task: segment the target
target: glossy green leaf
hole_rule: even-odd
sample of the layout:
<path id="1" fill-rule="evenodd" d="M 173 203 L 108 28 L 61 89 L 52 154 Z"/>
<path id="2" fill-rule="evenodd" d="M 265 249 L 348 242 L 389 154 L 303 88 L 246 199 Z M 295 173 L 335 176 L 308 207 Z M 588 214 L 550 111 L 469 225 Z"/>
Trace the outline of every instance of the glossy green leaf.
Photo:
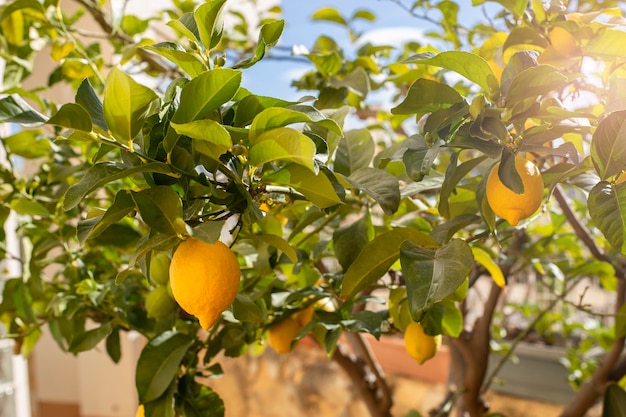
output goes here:
<path id="1" fill-rule="evenodd" d="M 80 85 L 77 90 L 75 98 L 76 103 L 82 106 L 89 114 L 94 124 L 104 131 L 109 130 L 104 117 L 103 105 L 88 79 L 85 79 Z"/>
<path id="2" fill-rule="evenodd" d="M 193 79 L 183 87 L 180 97 L 180 104 L 171 121 L 178 124 L 182 124 L 201 119 L 205 119 L 213 112 L 233 97 L 239 88 L 241 83 L 241 72 L 231 69 L 219 68 L 205 72 Z M 168 132 L 163 144 L 164 148 L 167 152 L 171 152 L 179 137 L 179 136 L 172 127 Z"/>
<path id="3" fill-rule="evenodd" d="M 18 94 L 12 94 L 0 99 L 0 123 L 7 122 L 11 122 L 25 124 L 36 124 L 45 122 L 48 119 L 33 108 L 23 99 Z"/>
<path id="4" fill-rule="evenodd" d="M 591 218 L 596 226 L 601 231 L 612 246 L 626 255 L 626 182 L 615 185 L 605 181 L 601 181 L 590 190 L 588 197 L 588 208 Z"/>
<path id="5" fill-rule="evenodd" d="M 232 306 L 233 314 L 236 319 L 244 322 L 255 323 L 260 323 L 264 321 L 267 315 L 264 312 L 248 295 L 242 294 L 237 294 Z"/>
<path id="6" fill-rule="evenodd" d="M 432 65 L 453 71 L 475 83 L 485 90 L 489 96 L 496 96 L 499 90 L 498 81 L 491 67 L 484 58 L 479 55 L 473 53 L 462 51 L 448 51 L 436 54 L 430 52 L 414 55 L 403 61 L 405 62 Z"/>
<path id="7" fill-rule="evenodd" d="M 227 0 L 208 0 L 194 11 L 194 16 L 197 26 L 199 36 L 202 43 L 207 50 L 213 49 L 220 42 L 223 31 L 224 23 L 222 13 Z"/>
<path id="8" fill-rule="evenodd" d="M 316 150 L 316 146 L 312 140 L 301 132 L 290 128 L 279 127 L 265 132 L 256 138 L 255 144 L 250 148 L 249 155 L 249 161 L 251 165 L 260 166 L 268 162 L 280 160 L 293 162 L 308 168 L 310 171 L 314 172 L 314 158 Z"/>
<path id="9" fill-rule="evenodd" d="M 163 42 L 149 46 L 144 46 L 143 49 L 153 52 L 169 60 L 177 66 L 192 78 L 198 76 L 208 68 L 194 55 L 187 52 L 178 44 L 170 42 Z"/>
<path id="10" fill-rule="evenodd" d="M 450 196 L 454 191 L 459 182 L 463 179 L 481 163 L 485 161 L 488 157 L 484 156 L 478 157 L 464 162 L 457 166 L 458 154 L 455 153 L 451 155 L 450 163 L 446 169 L 445 178 L 440 193 L 438 209 L 441 214 L 446 218 L 450 218 L 449 201 L 448 202 Z"/>
<path id="11" fill-rule="evenodd" d="M 98 188 L 108 183 L 137 173 L 150 172 L 166 174 L 173 174 L 167 163 L 154 162 L 138 166 L 132 166 L 111 162 L 104 162 L 93 165 L 80 180 L 79 182 L 71 186 L 66 192 L 64 202 L 64 209 L 69 210 L 77 206 L 86 195 Z"/>
<path id="12" fill-rule="evenodd" d="M 181 124 L 173 123 L 170 124 L 179 135 L 187 136 L 193 139 L 194 149 L 199 152 L 210 157 L 217 158 L 233 146 L 232 140 L 230 135 L 226 129 L 218 122 L 208 119 L 204 119 Z"/>
<path id="13" fill-rule="evenodd" d="M 68 348 L 68 351 L 74 353 L 74 354 L 90 350 L 94 348 L 111 333 L 111 322 L 106 322 L 99 327 L 80 333 L 74 338 L 72 340 Z"/>
<path id="14" fill-rule="evenodd" d="M 341 129 L 338 124 L 334 120 L 326 118 L 322 113 L 312 107 L 300 105 L 289 108 L 270 107 L 257 114 L 250 127 L 250 131 L 249 135 L 251 144 L 253 145 L 261 141 L 260 136 L 268 131 L 279 127 L 283 127 L 297 123 L 314 123 L 326 128 L 335 133 L 340 134 L 342 133 Z"/>
<path id="15" fill-rule="evenodd" d="M 131 196 L 137 207 L 142 219 L 147 225 L 164 234 L 174 235 L 187 233 L 185 224 L 183 220 L 183 210 L 181 198 L 170 186 L 156 186 L 137 192 L 132 192 Z"/>
<path id="16" fill-rule="evenodd" d="M 196 21 L 193 13 L 187 12 L 182 15 L 178 20 L 172 20 L 167 23 L 168 27 L 169 26 L 181 36 L 181 38 L 186 38 L 190 41 L 194 43 L 199 42 L 200 38 Z"/>
<path id="17" fill-rule="evenodd" d="M 111 333 L 107 336 L 105 342 L 105 346 L 107 353 L 111 359 L 115 363 L 119 363 L 121 356 L 121 352 L 120 329 L 113 329 Z"/>
<path id="18" fill-rule="evenodd" d="M 316 174 L 309 168 L 307 168 L 302 165 L 290 164 L 271 174 L 266 176 L 264 179 L 271 182 L 292 187 L 304 195 L 307 199 L 320 208 L 326 208 L 343 203 L 328 177 L 321 172 Z"/>
<path id="19" fill-rule="evenodd" d="M 175 395 L 177 392 L 177 381 L 173 380 L 169 387 L 165 391 L 163 394 L 156 399 L 148 402 L 144 404 L 144 417 L 175 417 Z"/>
<path id="20" fill-rule="evenodd" d="M 560 88 L 564 88 L 568 81 L 566 77 L 556 68 L 548 65 L 538 65 L 540 66 L 531 67 L 522 71 L 513 78 L 506 96 L 506 103 L 512 105 L 523 101 L 528 98 L 534 98 L 545 95 Z"/>
<path id="21" fill-rule="evenodd" d="M 334 166 L 334 171 L 341 174 L 348 176 L 353 172 L 363 168 L 368 167 L 372 160 L 375 150 L 375 144 L 372 136 L 368 129 L 360 129 L 345 131 L 345 136 L 340 140 L 336 152 Z"/>
<path id="22" fill-rule="evenodd" d="M 403 242 L 400 251 L 400 260 L 404 277 L 406 282 L 408 299 L 411 315 L 415 321 L 420 321 L 427 310 L 454 293 L 470 273 L 473 265 L 473 256 L 470 248 L 464 241 L 456 239 L 438 249 L 429 249 L 410 241 Z"/>
<path id="23" fill-rule="evenodd" d="M 601 121 L 593 135 L 591 143 L 591 157 L 595 168 L 602 181 L 619 173 L 626 168 L 626 111 L 618 111 L 611 114 Z"/>
<path id="24" fill-rule="evenodd" d="M 431 248 L 437 246 L 436 242 L 426 234 L 411 228 L 398 228 L 384 233 L 378 236 L 365 246 L 351 265 L 346 272 L 342 283 L 341 296 L 351 296 L 379 280 L 399 258 L 401 245 L 406 241 L 410 241 L 423 247 Z"/>
<path id="25" fill-rule="evenodd" d="M 72 103 L 65 103 L 47 122 L 47 124 L 55 125 L 85 132 L 91 132 L 92 128 L 92 121 L 89 114 L 81 105 Z"/>
<path id="26" fill-rule="evenodd" d="M 104 117 L 108 127 L 115 139 L 122 143 L 128 145 L 132 150 L 132 141 L 142 128 L 146 117 L 153 104 L 158 98 L 155 92 L 151 89 L 138 83 L 131 77 L 123 71 L 115 67 L 110 71 L 105 84 L 103 107 Z"/>
<path id="27" fill-rule="evenodd" d="M 285 23 L 284 20 L 276 20 L 262 25 L 259 35 L 258 43 L 253 56 L 243 60 L 234 65 L 233 68 L 247 68 L 261 60 L 270 49 L 276 45 L 283 31 Z"/>
<path id="28" fill-rule="evenodd" d="M 311 16 L 311 20 L 320 20 L 332 22 L 340 24 L 346 26 L 348 24 L 346 20 L 341 14 L 338 9 L 331 7 L 324 7 L 315 11 Z"/>
<path id="29" fill-rule="evenodd" d="M 398 179 L 384 170 L 369 168 L 362 168 L 352 173 L 346 180 L 356 188 L 363 191 L 377 202 L 386 214 L 391 215 L 397 211 L 400 201 L 400 192 Z"/>
<path id="30" fill-rule="evenodd" d="M 148 343 L 143 349 L 138 360 L 137 365 L 135 381 L 140 403 L 145 403 L 156 399 L 160 397 L 170 385 L 175 377 L 179 368 L 181 361 L 192 344 L 194 340 L 188 336 L 172 330 L 168 330 L 148 342 Z"/>
<path id="31" fill-rule="evenodd" d="M 421 78 L 411 85 L 404 101 L 390 111 L 393 114 L 423 114 L 440 109 L 448 108 L 455 104 L 464 102 L 463 97 L 454 89 L 445 84 L 423 78 Z"/>
<path id="32" fill-rule="evenodd" d="M 626 417 L 626 393 L 622 387 L 614 383 L 609 385 L 606 389 L 604 396 L 602 417 Z"/>

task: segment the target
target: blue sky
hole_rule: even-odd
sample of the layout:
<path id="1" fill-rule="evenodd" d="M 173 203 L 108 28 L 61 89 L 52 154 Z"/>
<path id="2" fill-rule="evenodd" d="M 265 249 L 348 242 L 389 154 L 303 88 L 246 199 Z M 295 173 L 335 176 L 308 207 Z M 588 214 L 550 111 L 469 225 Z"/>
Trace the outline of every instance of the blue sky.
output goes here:
<path id="1" fill-rule="evenodd" d="M 282 7 L 286 26 L 279 44 L 282 47 L 290 47 L 294 45 L 302 45 L 310 49 L 318 37 L 323 34 L 331 37 L 344 46 L 350 45 L 347 31 L 338 24 L 320 21 L 311 21 L 310 16 L 317 10 L 323 7 L 333 7 L 339 10 L 344 16 L 349 17 L 358 9 L 366 9 L 377 15 L 376 21 L 371 23 L 362 21 L 356 29 L 366 33 L 369 40 L 393 44 L 395 40 L 417 39 L 423 32 L 433 29 L 424 22 L 411 16 L 397 5 L 387 0 L 342 0 L 333 2 L 326 0 L 282 0 Z M 244 85 L 256 94 L 274 96 L 287 99 L 297 99 L 306 93 L 298 92 L 290 86 L 290 80 L 294 75 L 301 74 L 312 66 L 281 60 L 279 61 L 268 59 L 260 62 L 251 69 L 244 72 Z"/>

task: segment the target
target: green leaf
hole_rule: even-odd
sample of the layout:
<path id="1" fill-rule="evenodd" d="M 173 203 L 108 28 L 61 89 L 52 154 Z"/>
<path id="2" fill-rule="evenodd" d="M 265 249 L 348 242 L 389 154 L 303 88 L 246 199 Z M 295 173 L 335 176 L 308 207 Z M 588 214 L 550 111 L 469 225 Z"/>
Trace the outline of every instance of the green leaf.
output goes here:
<path id="1" fill-rule="evenodd" d="M 617 384 L 613 383 L 607 387 L 604 395 L 603 410 L 602 417 L 626 417 L 626 391 Z"/>
<path id="2" fill-rule="evenodd" d="M 233 310 L 233 314 L 236 319 L 244 322 L 255 323 L 262 323 L 266 319 L 266 315 L 262 309 L 247 295 L 241 294 L 237 294 L 232 306 Z"/>
<path id="3" fill-rule="evenodd" d="M 350 177 L 345 177 L 348 182 L 358 189 L 362 190 L 379 204 L 385 213 L 390 215 L 396 212 L 399 206 L 400 200 L 400 192 L 398 179 L 384 170 L 373 168 L 362 168 L 350 174 Z"/>
<path id="4" fill-rule="evenodd" d="M 162 395 L 156 399 L 148 402 L 144 404 L 144 412 L 145 417 L 175 417 L 175 395 L 177 392 L 177 381 L 174 380 Z"/>
<path id="5" fill-rule="evenodd" d="M 0 22 L 6 18 L 10 15 L 17 11 L 25 9 L 31 9 L 38 12 L 42 16 L 45 12 L 45 10 L 40 2 L 36 0 L 18 0 L 3 4 L 7 5 L 2 8 L 2 12 L 0 14 Z"/>
<path id="6" fill-rule="evenodd" d="M 222 68 L 218 68 L 205 72 L 193 79 L 183 87 L 180 97 L 180 104 L 172 118 L 171 122 L 178 124 L 182 124 L 201 119 L 205 119 L 213 112 L 233 97 L 239 88 L 241 83 L 241 72 L 235 70 Z M 179 137 L 172 126 L 163 142 L 163 145 L 166 152 L 171 152 Z"/>
<path id="7" fill-rule="evenodd" d="M 185 396 L 182 404 L 183 414 L 186 417 L 224 417 L 225 413 L 225 409 L 223 401 L 220 396 L 209 387 L 201 384 L 194 384 L 197 389 Z"/>
<path id="8" fill-rule="evenodd" d="M 91 167 L 78 183 L 71 186 L 65 194 L 64 209 L 69 210 L 77 206 L 86 195 L 98 188 L 108 183 L 131 175 L 137 173 L 150 172 L 166 174 L 173 174 L 170 168 L 166 163 L 154 162 L 138 166 L 132 166 L 110 162 L 102 162 Z"/>
<path id="9" fill-rule="evenodd" d="M 547 65 L 538 65 L 524 70 L 515 76 L 512 80 L 506 96 L 506 101 L 507 105 L 512 106 L 522 102 L 527 99 L 545 95 L 560 88 L 564 88 L 568 81 L 566 77 L 555 67 Z"/>
<path id="10" fill-rule="evenodd" d="M 341 296 L 351 296 L 368 286 L 373 284 L 383 276 L 400 256 L 400 248 L 404 241 L 410 241 L 425 247 L 437 247 L 436 242 L 426 234 L 411 228 L 400 228 L 388 231 L 378 236 L 365 246 L 351 265 L 346 272 L 342 283 Z"/>
<path id="11" fill-rule="evenodd" d="M 445 173 L 445 178 L 441 188 L 438 209 L 442 216 L 450 219 L 449 198 L 454 191 L 458 183 L 463 179 L 481 163 L 488 158 L 485 156 L 481 156 L 464 162 L 457 166 L 458 154 L 456 153 L 451 155 L 450 162 Z"/>
<path id="12" fill-rule="evenodd" d="M 198 76 L 208 68 L 194 55 L 187 52 L 178 44 L 171 42 L 164 42 L 148 46 L 144 46 L 143 49 L 153 52 L 167 59 L 173 63 L 186 73 L 193 78 Z"/>
<path id="13" fill-rule="evenodd" d="M 181 198 L 171 187 L 163 185 L 150 188 L 137 192 L 131 192 L 132 197 L 144 222 L 149 226 L 160 233 L 172 235 L 183 234 L 187 232 L 185 224 L 183 220 L 183 210 Z"/>
<path id="14" fill-rule="evenodd" d="M 79 334 L 73 338 L 67 350 L 75 354 L 81 352 L 90 350 L 94 348 L 111 333 L 111 324 L 108 321 L 99 327 Z"/>
<path id="15" fill-rule="evenodd" d="M 92 132 L 92 121 L 89 114 L 81 105 L 72 103 L 65 103 L 47 122 L 47 124 L 55 125 L 85 132 Z"/>
<path id="16" fill-rule="evenodd" d="M 153 90 L 138 83 L 131 77 L 123 71 L 116 67 L 111 69 L 104 87 L 104 100 L 103 105 L 104 117 L 109 129 L 116 140 L 127 145 L 132 149 L 132 141 L 141 129 L 152 105 L 159 98 Z"/>
<path id="17" fill-rule="evenodd" d="M 106 123 L 103 110 L 103 106 L 97 94 L 91 85 L 87 77 L 80 85 L 77 91 L 75 98 L 76 103 L 82 106 L 89 114 L 94 124 L 104 131 L 108 131 L 108 127 Z"/>
<path id="18" fill-rule="evenodd" d="M 343 270 L 346 271 L 356 259 L 363 249 L 369 242 L 369 237 L 368 228 L 371 228 L 371 222 L 368 217 L 363 217 L 349 225 L 336 229 L 333 234 L 333 245 L 336 257 Z"/>
<path id="19" fill-rule="evenodd" d="M 595 168 L 602 181 L 619 173 L 626 168 L 626 111 L 618 111 L 611 114 L 601 121 L 593 135 L 591 145 L 591 157 Z"/>
<path id="20" fill-rule="evenodd" d="M 528 5 L 528 0 L 472 0 L 472 5 L 476 6 L 484 3 L 488 1 L 492 1 L 498 3 L 510 12 L 513 13 L 516 18 L 522 17 L 525 12 Z"/>
<path id="21" fill-rule="evenodd" d="M 626 303 L 621 305 L 616 315 L 615 320 L 615 324 L 614 337 L 619 338 L 626 337 Z"/>
<path id="22" fill-rule="evenodd" d="M 105 344 L 106 349 L 107 353 L 114 363 L 119 363 L 121 356 L 120 329 L 113 329 L 106 339 Z"/>
<path id="23" fill-rule="evenodd" d="M 447 334 L 453 337 L 458 338 L 462 331 L 464 322 L 463 315 L 458 306 L 453 301 L 447 300 L 443 300 L 440 304 L 443 308 L 443 315 L 441 324 L 446 333 Z"/>
<path id="24" fill-rule="evenodd" d="M 77 236 L 81 244 L 84 244 L 87 239 L 97 237 L 102 233 L 110 226 L 123 218 L 134 210 L 136 206 L 128 190 L 121 190 L 116 195 L 112 204 L 103 215 L 79 221 L 77 229 Z"/>
<path id="25" fill-rule="evenodd" d="M 193 13 L 187 12 L 182 15 L 178 20 L 171 20 L 166 24 L 179 33 L 181 38 L 186 38 L 194 44 L 198 42 L 200 38 L 198 31 L 198 27 Z"/>
<path id="26" fill-rule="evenodd" d="M 172 330 L 169 330 L 152 339 L 143 349 L 137 362 L 136 377 L 136 386 L 140 403 L 145 403 L 159 398 L 171 384 L 177 373 L 181 362 L 187 351 L 195 341 L 188 336 Z"/>
<path id="27" fill-rule="evenodd" d="M 40 203 L 35 201 L 20 197 L 11 201 L 10 208 L 17 213 L 22 215 L 37 216 L 47 217 L 51 215 L 48 209 Z"/>
<path id="28" fill-rule="evenodd" d="M 586 55 L 599 58 L 608 61 L 620 58 L 624 56 L 623 46 L 626 42 L 626 33 L 620 29 L 600 28 L 585 47 L 584 51 Z"/>
<path id="29" fill-rule="evenodd" d="M 590 190 L 588 197 L 588 208 L 591 218 L 596 226 L 601 231 L 612 246 L 626 255 L 626 182 L 615 185 L 605 181 L 601 181 Z"/>
<path id="30" fill-rule="evenodd" d="M 290 128 L 279 127 L 265 132 L 256 138 L 255 144 L 249 149 L 249 161 L 251 165 L 257 166 L 261 166 L 266 163 L 278 160 L 290 161 L 308 168 L 311 172 L 315 172 L 314 161 L 316 147 L 313 141 L 301 132 Z"/>
<path id="31" fill-rule="evenodd" d="M 277 171 L 265 176 L 264 179 L 267 181 L 292 187 L 304 195 L 307 199 L 320 208 L 324 209 L 342 203 L 341 199 L 338 195 L 332 183 L 323 172 L 316 174 L 309 168 L 296 164 L 290 164 Z"/>
<path id="32" fill-rule="evenodd" d="M 456 239 L 436 250 L 426 248 L 408 240 L 402 244 L 400 251 L 400 260 L 407 288 L 407 293 L 411 315 L 415 321 L 421 321 L 426 311 L 449 296 L 453 294 L 470 273 L 473 265 L 473 256 L 470 248 L 464 241 Z"/>
<path id="33" fill-rule="evenodd" d="M 9 122 L 25 124 L 37 124 L 45 122 L 47 118 L 35 110 L 24 100 L 18 94 L 12 94 L 1 99 L 0 100 L 0 123 Z"/>
<path id="34" fill-rule="evenodd" d="M 184 135 L 194 139 L 193 143 L 194 149 L 203 154 L 216 159 L 233 146 L 231 137 L 227 130 L 218 122 L 208 119 L 204 119 L 181 124 L 173 123 L 170 124 L 179 135 Z"/>
<path id="35" fill-rule="evenodd" d="M 368 129 L 362 129 L 346 131 L 344 137 L 340 140 L 336 151 L 334 167 L 335 172 L 348 176 L 359 169 L 368 167 L 372 160 L 375 150 L 375 144 L 371 134 Z"/>
<path id="36" fill-rule="evenodd" d="M 36 130 L 23 130 L 15 134 L 2 139 L 3 144 L 11 154 L 30 159 L 45 157 L 50 153 L 51 147 L 51 143 L 49 139 L 42 136 L 40 131 Z"/>
<path id="37" fill-rule="evenodd" d="M 463 97 L 453 88 L 445 84 L 423 78 L 421 78 L 411 85 L 404 101 L 397 106 L 391 109 L 391 114 L 417 114 L 419 115 L 441 109 L 449 108 L 455 104 L 464 102 Z"/>
<path id="38" fill-rule="evenodd" d="M 380 313 L 364 310 L 355 313 L 351 315 L 350 319 L 341 321 L 348 331 L 353 332 L 365 332 L 373 335 L 377 340 L 380 336 L 381 332 L 381 326 L 383 321 L 383 317 Z"/>
<path id="39" fill-rule="evenodd" d="M 311 20 L 319 20 L 337 23 L 346 27 L 348 24 L 346 20 L 340 13 L 336 8 L 330 7 L 323 7 L 314 12 L 311 16 Z"/>
<path id="40" fill-rule="evenodd" d="M 278 249 L 282 252 L 295 264 L 298 260 L 298 255 L 295 249 L 284 239 L 280 236 L 271 234 L 254 234 L 256 235 L 247 236 L 244 240 L 260 241 L 268 244 Z"/>
<path id="41" fill-rule="evenodd" d="M 260 137 L 265 133 L 273 129 L 296 123 L 314 123 L 326 128 L 335 133 L 341 135 L 342 131 L 338 124 L 334 120 L 326 118 L 322 113 L 312 107 L 299 105 L 286 108 L 273 107 L 265 109 L 256 115 L 250 127 L 250 131 L 249 136 L 251 144 L 253 145 L 261 141 Z"/>
<path id="42" fill-rule="evenodd" d="M 224 24 L 223 17 L 222 17 L 224 5 L 226 4 L 226 0 L 209 0 L 200 6 L 194 13 L 194 18 L 196 22 L 199 36 L 202 43 L 206 50 L 213 49 L 220 41 L 222 36 Z"/>
<path id="43" fill-rule="evenodd" d="M 406 59 L 402 62 L 423 64 L 436 66 L 453 71 L 475 83 L 485 90 L 491 98 L 497 96 L 499 92 L 498 81 L 491 67 L 485 59 L 478 55 L 473 53 L 461 51 L 447 51 L 437 54 L 430 52 L 414 55 Z"/>
<path id="44" fill-rule="evenodd" d="M 369 22 L 373 22 L 376 20 L 377 16 L 373 13 L 368 10 L 364 9 L 358 9 L 352 14 L 351 19 L 352 20 L 360 19 L 365 20 Z"/>
<path id="45" fill-rule="evenodd" d="M 269 50 L 276 45 L 283 31 L 285 23 L 284 20 L 276 20 L 262 25 L 259 35 L 258 43 L 253 56 L 243 60 L 234 65 L 233 68 L 247 68 L 253 65 L 262 59 Z"/>

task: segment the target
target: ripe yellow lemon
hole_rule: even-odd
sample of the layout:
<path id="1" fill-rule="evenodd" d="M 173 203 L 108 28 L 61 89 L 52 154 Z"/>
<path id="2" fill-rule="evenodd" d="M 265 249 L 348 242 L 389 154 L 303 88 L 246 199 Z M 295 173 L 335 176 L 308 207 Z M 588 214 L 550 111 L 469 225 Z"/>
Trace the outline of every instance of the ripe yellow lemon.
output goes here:
<path id="1" fill-rule="evenodd" d="M 208 329 L 213 325 L 221 313 L 231 305 L 238 293 L 240 276 L 240 267 L 236 256 L 226 245 L 221 242 L 210 244 L 194 238 L 188 238 L 179 245 L 172 258 L 169 271 L 171 288 L 174 298 L 186 312 L 198 318 L 202 327 Z"/>
<path id="2" fill-rule="evenodd" d="M 314 313 L 314 305 L 311 305 L 306 308 L 298 313 L 294 314 L 294 317 L 298 323 L 301 328 L 303 328 L 312 320 Z"/>
<path id="3" fill-rule="evenodd" d="M 271 326 L 268 331 L 268 343 L 277 353 L 282 354 L 290 352 L 292 348 L 291 342 L 301 330 L 301 327 L 297 320 L 293 317 L 288 317 Z"/>
<path id="4" fill-rule="evenodd" d="M 442 335 L 432 336 L 425 334 L 421 324 L 416 322 L 412 322 L 406 327 L 404 335 L 405 348 L 409 355 L 417 361 L 420 365 L 435 355 L 441 346 L 442 340 Z"/>
<path id="5" fill-rule="evenodd" d="M 488 202 L 494 213 L 508 221 L 513 226 L 517 225 L 520 220 L 530 217 L 540 206 L 543 198 L 544 183 L 539 170 L 534 163 L 526 159 L 519 155 L 515 155 L 515 168 L 521 178 L 524 188 L 523 194 L 518 194 L 504 185 L 498 175 L 499 162 L 492 169 L 487 180 L 486 191 L 486 197 Z"/>
<path id="6" fill-rule="evenodd" d="M 137 410 L 136 417 L 144 417 L 145 415 L 144 405 L 140 405 Z"/>

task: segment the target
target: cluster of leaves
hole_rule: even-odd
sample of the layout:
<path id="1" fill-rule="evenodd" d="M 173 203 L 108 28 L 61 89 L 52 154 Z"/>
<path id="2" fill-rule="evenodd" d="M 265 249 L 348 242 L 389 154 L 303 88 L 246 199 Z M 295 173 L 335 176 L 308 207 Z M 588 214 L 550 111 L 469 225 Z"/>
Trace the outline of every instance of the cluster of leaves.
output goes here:
<path id="1" fill-rule="evenodd" d="M 0 99 L 0 120 L 33 126 L 1 139 L 10 159 L 1 166 L 0 218 L 4 223 L 12 212 L 18 216 L 21 252 L 1 245 L 3 257 L 20 259 L 22 274 L 6 281 L 0 317 L 23 354 L 29 354 L 46 324 L 61 349 L 77 354 L 104 342 L 113 361 L 120 360 L 120 332 L 134 329 L 148 338 L 137 367 L 137 390 L 148 415 L 218 415 L 224 411 L 220 398 L 200 381 L 222 372 L 215 359 L 220 352 L 234 357 L 261 346 L 266 328 L 314 304 L 320 306 L 298 339 L 310 332 L 331 356 L 343 332 L 392 333 L 403 330 L 410 320 L 422 322 L 428 333 L 459 337 L 465 326 L 460 304 L 477 276 L 487 270 L 501 287 L 513 273 L 556 271 L 571 278 L 594 276 L 614 278 L 606 259 L 589 262 L 590 253 L 578 243 L 567 215 L 555 204 L 545 203 L 546 221 L 527 222 L 526 240 L 521 249 L 508 247 L 521 232 L 495 217 L 484 196 L 486 172 L 501 159 L 500 179 L 514 191 L 524 191 L 512 159 L 519 151 L 533 156 L 543 172 L 549 196 L 558 185 L 574 190 L 575 212 L 595 233 L 593 241 L 608 242 L 611 259 L 619 259 L 626 251 L 626 182 L 616 180 L 626 168 L 625 100 L 616 93 L 624 82 L 620 46 L 626 35 L 612 26 L 611 16 L 621 17 L 619 10 L 570 14 L 525 1 L 502 2 L 506 28 L 476 27 L 465 42 L 460 39 L 454 3 L 442 2 L 436 8 L 418 1 L 410 11 L 437 9 L 443 14 L 444 39 L 454 45 L 466 44 L 468 51 L 442 51 L 412 42 L 395 56 L 392 46 L 363 45 L 352 58 L 332 38 L 321 36 L 305 56 L 312 70 L 294 83 L 297 88 L 316 91 L 315 97 L 297 102 L 257 95 L 241 86 L 246 69 L 267 56 L 278 41 L 285 22 L 270 18 L 260 20 L 257 42 L 249 41 L 247 19 L 239 12 L 234 30 L 224 27 L 227 1 L 211 0 L 199 5 L 178 0 L 165 14 L 174 40 L 158 43 L 141 38 L 150 23 L 114 9 L 111 19 L 93 2 L 81 1 L 83 8 L 68 17 L 55 1 L 18 0 L 0 9 L 3 55 L 7 57 L 4 98 Z M 233 305 L 209 333 L 200 332 L 196 320 L 179 310 L 167 291 L 167 261 L 180 239 L 191 236 L 211 242 L 221 237 L 230 240 L 242 264 L 241 291 Z M 21 83 L 33 69 L 33 59 L 44 44 L 52 45 L 51 56 L 57 63 L 47 84 L 70 84 L 75 101 L 58 105 Z M 84 33 L 74 27 L 85 12 L 91 14 L 110 38 L 118 62 L 108 70 L 98 43 L 84 44 Z M 318 11 L 312 18 L 346 26 L 355 42 L 360 37 L 352 23 L 376 19 L 373 13 L 361 9 L 348 18 L 330 7 Z M 396 97 L 391 113 L 373 107 L 368 95 L 386 85 L 394 85 Z M 593 84 L 583 73 L 587 59 L 600 66 Z M 365 119 L 358 129 L 345 129 L 344 121 L 355 114 Z M 583 104 L 572 99 L 590 92 L 598 101 Z M 20 174 L 22 160 L 28 161 L 32 174 Z"/>

